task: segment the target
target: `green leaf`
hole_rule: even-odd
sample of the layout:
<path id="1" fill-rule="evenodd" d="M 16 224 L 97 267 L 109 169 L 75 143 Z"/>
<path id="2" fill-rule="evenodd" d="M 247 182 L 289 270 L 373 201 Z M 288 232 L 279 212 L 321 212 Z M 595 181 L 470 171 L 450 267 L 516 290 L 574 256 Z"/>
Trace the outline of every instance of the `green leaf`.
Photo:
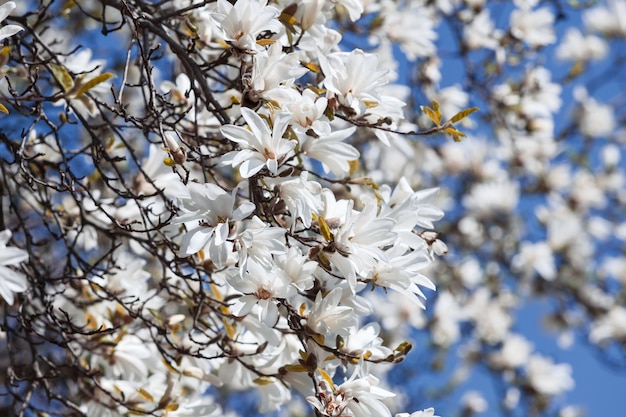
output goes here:
<path id="1" fill-rule="evenodd" d="M 451 123 L 455 123 L 462 120 L 463 119 L 473 113 L 479 110 L 479 108 L 475 107 L 471 108 L 469 108 L 461 111 L 454 115 L 450 120 Z"/>

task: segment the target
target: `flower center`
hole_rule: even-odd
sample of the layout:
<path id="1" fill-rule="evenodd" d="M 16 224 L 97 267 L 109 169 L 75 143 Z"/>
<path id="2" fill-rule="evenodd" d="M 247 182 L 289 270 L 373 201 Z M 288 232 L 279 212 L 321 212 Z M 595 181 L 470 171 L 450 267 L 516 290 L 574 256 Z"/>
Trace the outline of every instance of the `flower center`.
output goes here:
<path id="1" fill-rule="evenodd" d="M 264 155 L 265 155 L 267 159 L 275 159 L 276 157 L 275 153 L 267 148 L 264 148 Z"/>
<path id="2" fill-rule="evenodd" d="M 266 300 L 271 298 L 272 293 L 264 288 L 260 288 L 257 292 L 256 296 L 260 299 Z"/>

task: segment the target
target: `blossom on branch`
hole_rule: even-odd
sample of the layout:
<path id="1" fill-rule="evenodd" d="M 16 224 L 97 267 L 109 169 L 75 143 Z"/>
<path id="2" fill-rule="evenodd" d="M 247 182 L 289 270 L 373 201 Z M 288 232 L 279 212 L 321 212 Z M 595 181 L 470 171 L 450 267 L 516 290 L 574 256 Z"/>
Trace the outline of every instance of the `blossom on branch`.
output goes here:
<path id="1" fill-rule="evenodd" d="M 20 26 L 9 24 L 10 25 L 5 25 L 0 28 L 0 41 L 5 39 L 23 30 Z M 13 1 L 9 1 L 4 4 L 0 6 L 0 23 L 6 19 L 13 9 L 15 9 L 16 5 Z"/>
<path id="2" fill-rule="evenodd" d="M 28 289 L 28 281 L 26 276 L 22 272 L 12 269 L 29 259 L 29 255 L 27 251 L 17 248 L 6 246 L 12 235 L 11 231 L 7 229 L 0 232 L 0 295 L 9 305 L 13 305 L 15 298 L 15 294 L 23 292 Z"/>

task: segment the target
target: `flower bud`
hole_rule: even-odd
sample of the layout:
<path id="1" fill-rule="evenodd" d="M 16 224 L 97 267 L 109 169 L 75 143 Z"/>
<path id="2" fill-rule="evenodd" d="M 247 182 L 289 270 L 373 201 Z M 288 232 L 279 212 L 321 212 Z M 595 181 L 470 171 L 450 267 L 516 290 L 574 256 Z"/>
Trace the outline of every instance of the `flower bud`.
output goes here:
<path id="1" fill-rule="evenodd" d="M 165 142 L 167 146 L 167 150 L 170 154 L 174 162 L 178 164 L 183 164 L 186 160 L 186 153 L 185 149 L 181 147 L 175 137 L 175 133 L 167 131 L 169 132 L 165 132 Z"/>

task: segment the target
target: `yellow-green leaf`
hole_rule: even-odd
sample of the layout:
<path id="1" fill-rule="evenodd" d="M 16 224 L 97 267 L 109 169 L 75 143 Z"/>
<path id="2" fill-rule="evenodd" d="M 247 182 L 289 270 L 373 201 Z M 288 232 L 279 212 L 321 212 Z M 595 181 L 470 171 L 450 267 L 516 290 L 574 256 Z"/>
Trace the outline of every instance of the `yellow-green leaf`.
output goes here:
<path id="1" fill-rule="evenodd" d="M 172 366 L 168 361 L 163 358 L 162 357 L 162 362 L 169 371 L 173 373 L 178 373 L 178 371 L 174 368 Z"/>
<path id="2" fill-rule="evenodd" d="M 320 345 L 323 345 L 325 341 L 325 336 L 321 334 L 316 334 L 312 336 L 315 341 Z"/>
<path id="3" fill-rule="evenodd" d="M 437 101 L 433 100 L 432 102 L 431 100 L 431 106 L 434 111 L 435 111 L 437 118 L 437 124 L 439 125 L 441 122 L 442 116 L 441 112 L 440 107 Z"/>
<path id="4" fill-rule="evenodd" d="M 452 127 L 449 127 L 444 130 L 445 133 L 455 136 L 464 137 L 467 136 L 462 132 Z"/>
<path id="5" fill-rule="evenodd" d="M 477 107 L 472 107 L 474 108 L 469 108 L 461 111 L 459 112 L 450 119 L 450 122 L 453 123 L 460 121 L 469 115 L 479 110 Z"/>
<path id="6" fill-rule="evenodd" d="M 359 161 L 358 159 L 356 160 L 348 161 L 349 169 L 350 167 L 349 174 L 352 175 L 357 171 L 357 170 L 359 166 Z"/>
<path id="7" fill-rule="evenodd" d="M 7 108 L 2 104 L 0 102 L 0 111 L 6 114 L 9 114 L 9 112 Z"/>
<path id="8" fill-rule="evenodd" d="M 293 15 L 289 15 L 284 12 L 279 15 L 279 16 L 278 20 L 282 23 L 286 25 L 291 26 L 296 25 L 297 21 Z"/>
<path id="9" fill-rule="evenodd" d="M 405 341 L 401 343 L 394 349 L 397 352 L 403 353 L 405 354 L 409 352 L 407 351 L 410 351 L 412 347 L 412 345 L 410 342 L 406 341 Z"/>
<path id="10" fill-rule="evenodd" d="M 325 240 L 329 241 L 329 242 L 333 240 L 333 237 L 328 226 L 323 217 L 319 216 L 317 216 L 314 212 L 313 214 L 313 219 L 317 221 L 320 229 L 320 233 L 321 233 Z"/>
<path id="11" fill-rule="evenodd" d="M 77 97 L 79 97 L 96 86 L 110 79 L 115 77 L 115 75 L 111 73 L 103 73 L 91 79 L 85 83 L 81 85 L 75 95 Z"/>
<path id="12" fill-rule="evenodd" d="M 317 255 L 317 259 L 319 263 L 325 270 L 330 271 L 332 268 L 330 262 L 323 252 L 319 252 Z"/>
<path id="13" fill-rule="evenodd" d="M 264 46 L 263 47 L 271 45 L 277 42 L 276 41 L 275 39 L 260 39 L 255 42 L 260 46 Z"/>
<path id="14" fill-rule="evenodd" d="M 76 5 L 75 1 L 73 0 L 68 0 L 62 8 L 61 11 L 64 13 L 68 11 L 74 6 Z"/>
<path id="15" fill-rule="evenodd" d="M 0 50 L 0 66 L 3 66 L 7 64 L 9 55 L 12 49 L 12 47 L 10 46 L 6 46 L 1 49 Z"/>
<path id="16" fill-rule="evenodd" d="M 0 56 L 2 57 L 6 57 L 11 52 L 12 48 L 12 46 L 8 45 L 10 46 L 6 46 L 1 49 L 0 50 Z"/>
<path id="17" fill-rule="evenodd" d="M 235 336 L 236 330 L 232 324 L 231 324 L 227 318 L 223 318 L 223 322 L 226 333 L 228 336 L 228 337 L 232 339 Z"/>
<path id="18" fill-rule="evenodd" d="M 274 383 L 274 379 L 270 377 L 266 376 L 261 376 L 261 377 L 254 379 L 253 382 L 258 385 L 262 386 L 266 386 L 271 384 Z"/>
<path id="19" fill-rule="evenodd" d="M 71 76 L 65 67 L 61 65 L 49 64 L 50 69 L 54 77 L 57 81 L 62 87 L 64 91 L 69 91 L 74 86 L 74 82 Z"/>
<path id="20" fill-rule="evenodd" d="M 154 398 L 149 392 L 142 388 L 138 388 L 137 391 L 140 396 L 144 399 L 148 401 L 154 402 L 155 401 Z"/>
<path id="21" fill-rule="evenodd" d="M 345 345 L 345 341 L 343 337 L 341 335 L 337 335 L 336 338 L 336 345 L 338 349 L 342 349 Z"/>
<path id="22" fill-rule="evenodd" d="M 426 114 L 426 116 L 438 126 L 440 125 L 440 119 L 437 115 L 437 114 L 434 110 L 427 106 L 420 106 L 421 110 Z"/>
<path id="23" fill-rule="evenodd" d="M 285 371 L 290 372 L 307 372 L 308 369 L 303 365 L 301 364 L 289 364 L 291 365 L 286 365 L 283 367 Z"/>
<path id="24" fill-rule="evenodd" d="M 171 403 L 164 407 L 165 412 L 166 411 L 174 411 L 178 410 L 179 406 L 177 403 Z"/>
<path id="25" fill-rule="evenodd" d="M 318 371 L 324 380 L 330 385 L 333 390 L 335 389 L 334 383 L 332 379 L 327 372 L 320 368 L 318 368 Z"/>
<path id="26" fill-rule="evenodd" d="M 301 62 L 301 65 L 313 72 L 318 73 L 322 72 L 321 71 L 320 67 L 316 63 L 310 62 Z"/>

